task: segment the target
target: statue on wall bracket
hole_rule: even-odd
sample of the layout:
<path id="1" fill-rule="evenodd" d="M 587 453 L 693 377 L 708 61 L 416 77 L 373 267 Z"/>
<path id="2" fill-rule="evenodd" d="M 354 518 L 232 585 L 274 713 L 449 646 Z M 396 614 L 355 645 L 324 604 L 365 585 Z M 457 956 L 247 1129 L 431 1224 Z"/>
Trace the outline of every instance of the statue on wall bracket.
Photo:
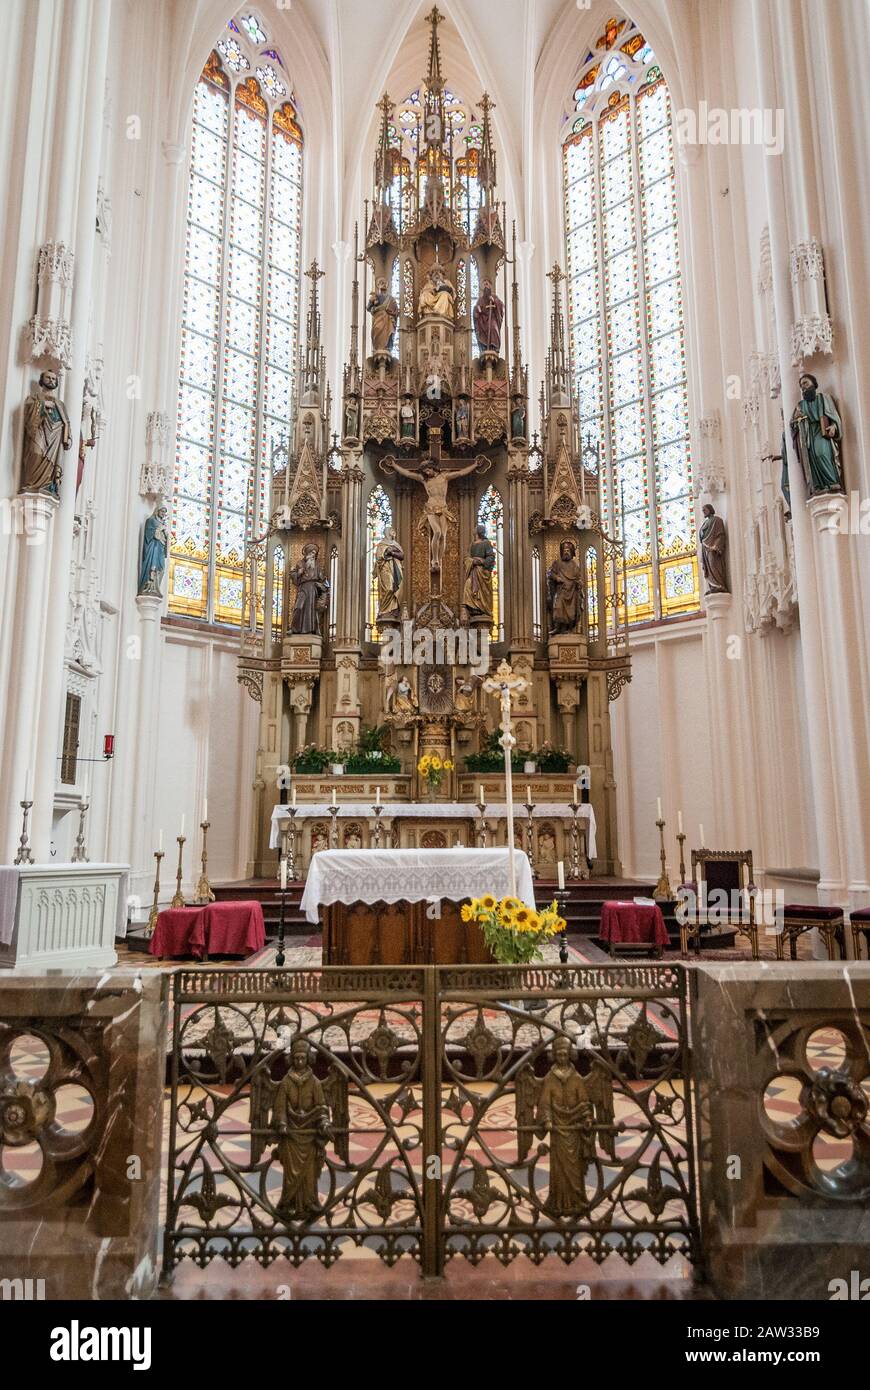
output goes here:
<path id="1" fill-rule="evenodd" d="M 373 355 L 381 355 L 392 356 L 396 327 L 399 313 L 398 304 L 389 290 L 386 279 L 381 277 L 376 280 L 375 285 L 369 296 L 367 310 L 371 317 L 371 339 Z"/>
<path id="2" fill-rule="evenodd" d="M 842 430 L 840 416 L 832 396 L 818 390 L 818 378 L 806 372 L 798 378 L 802 396 L 791 417 L 791 432 L 793 443 L 805 477 L 808 498 L 825 493 L 840 493 L 844 491 L 844 480 L 840 452 Z"/>
<path id="3" fill-rule="evenodd" d="M 475 334 L 480 352 L 486 354 L 500 355 L 501 349 L 502 329 L 505 312 L 504 302 L 496 294 L 491 280 L 487 278 L 483 280 L 479 297 L 473 309 L 473 319 Z"/>
<path id="4" fill-rule="evenodd" d="M 571 540 L 565 540 L 561 542 L 559 559 L 554 561 L 547 573 L 547 607 L 550 618 L 550 631 L 552 635 L 577 632 L 583 609 L 583 571 L 576 559 L 576 546 Z"/>
<path id="5" fill-rule="evenodd" d="M 321 617 L 328 607 L 329 580 L 319 565 L 319 547 L 312 542 L 303 547 L 301 559 L 291 571 L 291 577 L 296 586 L 296 595 L 290 627 L 290 632 L 297 635 L 308 634 L 321 636 Z"/>
<path id="6" fill-rule="evenodd" d="M 43 491 L 58 497 L 63 473 L 62 454 L 71 447 L 72 437 L 69 418 L 65 406 L 58 396 L 58 377 L 54 371 L 44 370 L 39 377 L 38 389 L 27 397 L 24 408 L 24 443 L 21 491 Z"/>
<path id="7" fill-rule="evenodd" d="M 495 551 L 482 523 L 476 526 L 476 539 L 472 542 L 467 559 L 462 604 L 464 616 L 469 625 L 490 628 L 493 622 L 493 579 L 496 563 Z"/>

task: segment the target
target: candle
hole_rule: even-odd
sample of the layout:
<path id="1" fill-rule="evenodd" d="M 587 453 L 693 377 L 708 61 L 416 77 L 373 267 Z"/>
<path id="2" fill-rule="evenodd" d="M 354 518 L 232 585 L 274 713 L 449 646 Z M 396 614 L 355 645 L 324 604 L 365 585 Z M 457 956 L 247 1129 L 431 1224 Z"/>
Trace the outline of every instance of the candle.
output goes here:
<path id="1" fill-rule="evenodd" d="M 526 788 L 526 802 L 529 807 L 531 807 L 533 803 L 531 790 L 529 785 L 527 783 Z"/>
<path id="2" fill-rule="evenodd" d="M 203 802 L 203 822 L 208 822 L 208 801 L 206 795 Z"/>
<path id="3" fill-rule="evenodd" d="M 657 819 L 661 821 L 663 819 L 662 814 L 662 804 L 661 799 L 659 796 L 657 799 Z"/>
<path id="4" fill-rule="evenodd" d="M 286 891 L 287 883 L 287 862 L 286 857 L 282 856 L 280 861 L 281 875 L 281 887 L 282 891 Z"/>
<path id="5" fill-rule="evenodd" d="M 335 807 L 337 803 L 336 798 L 336 790 L 333 786 L 332 793 L 331 804 Z"/>
<path id="6" fill-rule="evenodd" d="M 291 789 L 291 805 L 295 808 L 297 804 L 297 793 L 295 785 Z"/>
<path id="7" fill-rule="evenodd" d="M 699 847 L 704 848 L 704 829 L 702 824 L 699 824 Z"/>
<path id="8" fill-rule="evenodd" d="M 158 851 L 162 853 L 163 851 L 163 830 L 162 827 L 159 831 L 158 842 Z"/>
<path id="9" fill-rule="evenodd" d="M 681 833 L 683 832 L 683 821 L 682 812 L 680 809 L 678 812 L 678 832 Z"/>
<path id="10" fill-rule="evenodd" d="M 30 801 L 31 781 L 31 770 L 28 766 L 25 776 L 24 801 Z"/>
<path id="11" fill-rule="evenodd" d="M 380 807 L 381 801 L 381 789 L 379 785 L 376 788 L 375 804 Z"/>
<path id="12" fill-rule="evenodd" d="M 564 890 L 565 885 L 564 862 L 560 860 L 557 865 L 558 883 L 560 891 Z"/>
<path id="13" fill-rule="evenodd" d="M 182 814 L 181 820 L 180 835 L 179 839 L 184 837 L 185 829 L 185 816 L 186 815 Z"/>
<path id="14" fill-rule="evenodd" d="M 479 784 L 479 805 L 485 805 L 484 789 L 483 784 Z"/>

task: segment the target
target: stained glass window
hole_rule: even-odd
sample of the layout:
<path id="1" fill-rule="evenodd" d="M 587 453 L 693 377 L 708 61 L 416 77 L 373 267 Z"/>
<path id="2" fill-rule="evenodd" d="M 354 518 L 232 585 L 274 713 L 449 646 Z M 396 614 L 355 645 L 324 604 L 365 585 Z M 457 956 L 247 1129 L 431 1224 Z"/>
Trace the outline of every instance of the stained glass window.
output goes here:
<path id="1" fill-rule="evenodd" d="M 496 556 L 496 563 L 493 575 L 493 625 L 490 638 L 494 641 L 503 641 L 504 634 L 504 506 L 500 495 L 492 484 L 482 496 L 478 509 L 477 522 L 485 527 L 486 534 L 493 546 Z"/>
<path id="2" fill-rule="evenodd" d="M 302 133 L 286 82 L 272 65 L 260 63 L 268 38 L 257 15 L 248 11 L 229 24 L 206 65 L 194 93 L 190 162 L 169 590 L 170 612 L 235 625 L 242 615 L 242 568 L 245 540 L 262 532 L 273 456 L 288 434 L 292 372 L 297 355 L 302 179 Z M 276 78 L 270 87 L 264 76 L 265 68 Z"/>
<path id="3" fill-rule="evenodd" d="M 598 558 L 594 546 L 587 547 L 585 567 L 586 571 L 587 605 L 587 617 L 588 639 L 595 642 L 598 638 Z"/>
<path id="4" fill-rule="evenodd" d="M 582 438 L 598 448 L 603 460 L 606 522 L 626 542 L 630 622 L 648 621 L 697 610 L 700 604 L 693 505 L 682 279 L 678 228 L 671 104 L 666 82 L 644 37 L 630 21 L 613 18 L 578 71 L 563 137 L 563 154 L 570 349 Z"/>
<path id="5" fill-rule="evenodd" d="M 387 528 L 392 525 L 393 516 L 391 502 L 383 487 L 378 483 L 369 495 L 366 511 L 366 573 L 368 577 L 368 594 L 366 640 L 375 642 L 379 640 L 379 633 L 376 623 L 378 608 L 378 578 L 375 567 L 376 551 L 379 544 L 384 538 Z"/>

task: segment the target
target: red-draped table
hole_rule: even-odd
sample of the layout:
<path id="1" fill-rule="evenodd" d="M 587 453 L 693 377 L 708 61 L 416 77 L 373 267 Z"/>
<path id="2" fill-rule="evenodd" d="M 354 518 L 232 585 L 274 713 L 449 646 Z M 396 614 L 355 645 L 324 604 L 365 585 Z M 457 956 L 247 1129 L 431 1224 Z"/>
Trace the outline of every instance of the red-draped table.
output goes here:
<path id="1" fill-rule="evenodd" d="M 662 954 L 662 948 L 669 944 L 669 937 L 660 907 L 656 904 L 641 904 L 630 901 L 614 901 L 604 901 L 602 908 L 599 936 L 610 944 L 611 950 L 619 946 L 648 946 L 658 948 L 658 955 Z"/>
<path id="2" fill-rule="evenodd" d="M 261 905 L 255 901 L 214 903 L 186 908 L 168 909 L 159 914 L 149 948 L 151 954 L 159 957 L 235 955 L 247 957 L 265 945 L 265 929 Z"/>

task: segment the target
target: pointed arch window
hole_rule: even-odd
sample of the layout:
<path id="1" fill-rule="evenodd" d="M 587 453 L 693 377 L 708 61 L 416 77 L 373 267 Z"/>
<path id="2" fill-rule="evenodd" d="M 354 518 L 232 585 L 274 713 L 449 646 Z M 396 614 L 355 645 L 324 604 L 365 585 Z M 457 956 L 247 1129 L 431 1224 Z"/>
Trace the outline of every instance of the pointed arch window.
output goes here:
<path id="1" fill-rule="evenodd" d="M 480 500 L 477 516 L 477 523 L 482 524 L 495 551 L 496 561 L 493 577 L 493 625 L 491 631 L 491 639 L 496 642 L 504 641 L 504 508 L 501 496 L 491 484 Z"/>
<path id="2" fill-rule="evenodd" d="M 581 430 L 611 463 L 603 479 L 608 526 L 626 538 L 629 622 L 658 619 L 698 610 L 700 601 L 693 502 L 684 317 L 671 104 L 667 85 L 649 44 L 631 20 L 611 18 L 578 71 L 562 136 L 570 347 Z"/>
<path id="3" fill-rule="evenodd" d="M 279 52 L 269 44 L 268 30 L 258 13 L 246 10 L 229 23 L 207 62 L 194 93 L 186 233 L 169 588 L 169 612 L 234 625 L 242 616 L 242 570 L 245 539 L 262 531 L 272 461 L 290 417 L 292 371 L 297 357 L 303 138 L 289 78 Z"/>
<path id="4" fill-rule="evenodd" d="M 377 547 L 384 538 L 387 528 L 393 524 L 393 512 L 389 497 L 383 487 L 378 483 L 369 495 L 366 511 L 366 544 L 367 608 L 366 641 L 378 642 L 380 636 L 376 621 L 378 610 L 378 578 L 375 568 L 375 563 Z"/>

